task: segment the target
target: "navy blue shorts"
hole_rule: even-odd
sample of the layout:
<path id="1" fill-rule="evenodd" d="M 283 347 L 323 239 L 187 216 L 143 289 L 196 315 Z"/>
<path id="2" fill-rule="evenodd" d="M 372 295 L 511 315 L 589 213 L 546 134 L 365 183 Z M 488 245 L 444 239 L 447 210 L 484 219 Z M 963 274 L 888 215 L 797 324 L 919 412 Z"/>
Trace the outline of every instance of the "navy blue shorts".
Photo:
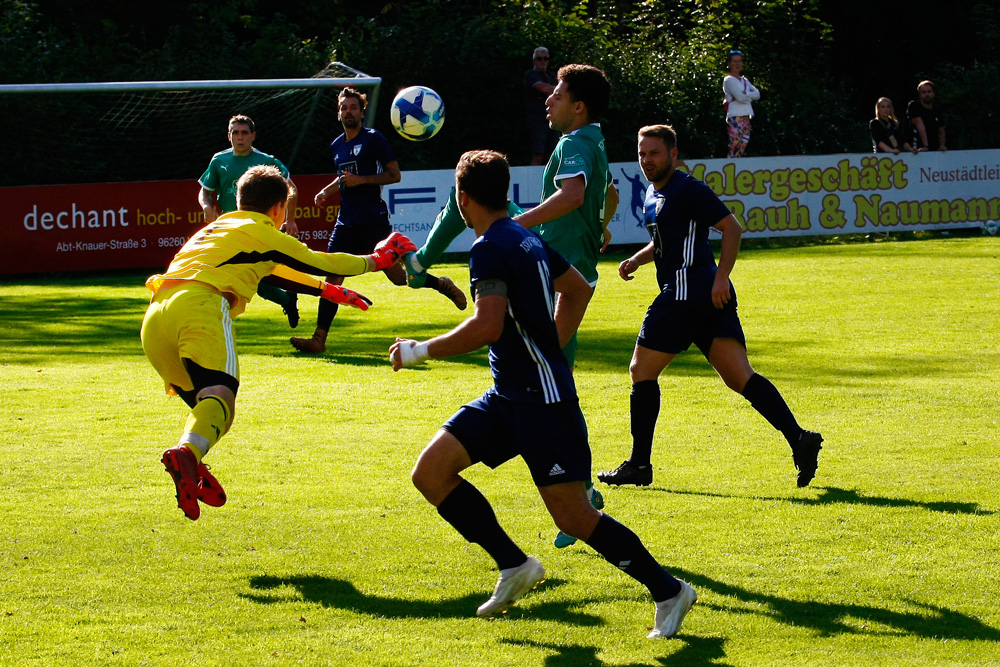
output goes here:
<path id="1" fill-rule="evenodd" d="M 348 225 L 338 222 L 335 226 L 328 243 L 327 252 L 332 253 L 337 252 L 358 255 L 363 255 L 371 253 L 377 244 L 392 233 L 392 226 L 387 220 L 382 222 Z"/>
<path id="2" fill-rule="evenodd" d="M 458 439 L 468 453 L 473 463 L 481 462 L 493 469 L 520 455 L 528 467 L 535 485 L 539 487 L 574 481 L 587 481 L 591 479 L 591 454 L 585 420 L 577 400 L 548 404 L 514 403 L 501 397 L 492 390 L 459 409 L 442 427 Z"/>
<path id="3" fill-rule="evenodd" d="M 637 344 L 645 348 L 664 353 L 677 354 L 688 349 L 693 342 L 707 359 L 713 340 L 717 338 L 732 338 L 738 340 L 745 348 L 746 340 L 737 311 L 736 289 L 730 284 L 732 299 L 721 309 L 716 309 L 712 302 L 710 292 L 693 296 L 687 300 L 676 301 L 674 288 L 670 286 L 660 293 L 648 309 L 637 339 Z"/>

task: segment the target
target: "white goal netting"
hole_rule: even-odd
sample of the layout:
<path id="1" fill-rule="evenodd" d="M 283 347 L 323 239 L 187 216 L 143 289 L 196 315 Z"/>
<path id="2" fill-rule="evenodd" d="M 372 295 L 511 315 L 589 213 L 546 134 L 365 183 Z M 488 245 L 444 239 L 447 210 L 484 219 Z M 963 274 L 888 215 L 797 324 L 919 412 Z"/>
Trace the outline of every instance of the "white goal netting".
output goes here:
<path id="1" fill-rule="evenodd" d="M 5 119 L 7 168 L 0 172 L 0 186 L 189 179 L 198 179 L 213 154 L 228 147 L 227 120 L 236 113 L 250 116 L 256 124 L 256 147 L 281 159 L 294 174 L 327 173 L 332 167 L 328 145 L 342 130 L 337 119 L 336 95 L 347 84 L 368 91 L 372 111 L 380 81 L 339 63 L 333 63 L 311 79 L 210 82 L 155 82 L 18 86 L 0 86 L 0 117 Z"/>

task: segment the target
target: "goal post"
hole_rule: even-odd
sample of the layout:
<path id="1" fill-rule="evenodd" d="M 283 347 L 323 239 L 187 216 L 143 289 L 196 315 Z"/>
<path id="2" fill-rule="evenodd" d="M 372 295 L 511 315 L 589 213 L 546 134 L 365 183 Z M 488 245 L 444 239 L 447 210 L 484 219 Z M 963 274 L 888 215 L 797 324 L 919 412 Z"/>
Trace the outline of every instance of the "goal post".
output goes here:
<path id="1" fill-rule="evenodd" d="M 257 133 L 255 147 L 282 160 L 293 174 L 327 173 L 332 166 L 327 145 L 342 131 L 337 118 L 336 96 L 345 85 L 362 89 L 369 95 L 366 122 L 372 124 L 382 80 L 335 61 L 312 78 L 280 79 L 17 84 L 0 85 L 0 108 L 10 140 L 4 148 L 9 168 L 0 172 L 0 186 L 198 179 L 214 153 L 227 148 L 227 120 L 235 114 L 245 114 L 254 119 Z"/>

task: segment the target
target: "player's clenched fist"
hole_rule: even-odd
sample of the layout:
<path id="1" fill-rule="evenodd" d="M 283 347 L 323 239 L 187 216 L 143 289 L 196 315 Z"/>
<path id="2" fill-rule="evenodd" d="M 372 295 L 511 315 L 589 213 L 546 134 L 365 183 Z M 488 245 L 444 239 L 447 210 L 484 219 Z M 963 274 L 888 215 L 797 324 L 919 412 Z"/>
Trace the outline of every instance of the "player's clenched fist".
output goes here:
<path id="1" fill-rule="evenodd" d="M 397 338 L 395 343 L 390 348 L 389 355 L 394 371 L 398 371 L 402 368 L 416 365 L 425 362 L 429 357 L 428 342 L 419 342 L 414 340 Z"/>

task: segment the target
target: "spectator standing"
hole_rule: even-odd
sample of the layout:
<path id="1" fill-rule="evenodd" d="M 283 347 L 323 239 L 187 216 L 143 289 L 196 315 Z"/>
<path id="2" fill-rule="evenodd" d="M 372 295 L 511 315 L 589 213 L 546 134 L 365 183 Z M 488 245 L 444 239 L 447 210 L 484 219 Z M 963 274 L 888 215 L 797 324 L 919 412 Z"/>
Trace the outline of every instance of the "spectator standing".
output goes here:
<path id="1" fill-rule="evenodd" d="M 904 139 L 902 128 L 895 116 L 892 101 L 886 97 L 882 97 L 877 100 L 876 109 L 876 117 L 870 121 L 869 127 L 873 145 L 873 152 L 878 153 L 892 153 L 898 156 L 901 148 L 916 154 L 918 150 Z"/>
<path id="2" fill-rule="evenodd" d="M 743 157 L 750 138 L 751 120 L 753 113 L 752 102 L 760 99 L 760 92 L 742 73 L 744 64 L 742 52 L 738 50 L 731 50 L 726 62 L 729 73 L 724 79 L 723 85 L 725 96 L 724 102 L 727 116 L 729 141 L 728 157 L 732 158 Z"/>
<path id="3" fill-rule="evenodd" d="M 920 151 L 946 151 L 945 128 L 945 123 L 943 115 L 935 105 L 935 84 L 929 80 L 923 80 L 918 85 L 918 98 L 909 102 L 907 109 L 907 116 L 913 135 L 912 143 Z"/>
<path id="4" fill-rule="evenodd" d="M 533 51 L 533 68 L 525 73 L 523 83 L 525 99 L 526 123 L 532 155 L 530 165 L 544 165 L 561 135 L 549 126 L 546 116 L 546 100 L 553 92 L 557 84 L 557 76 L 548 70 L 550 55 L 547 47 L 539 46 Z"/>

